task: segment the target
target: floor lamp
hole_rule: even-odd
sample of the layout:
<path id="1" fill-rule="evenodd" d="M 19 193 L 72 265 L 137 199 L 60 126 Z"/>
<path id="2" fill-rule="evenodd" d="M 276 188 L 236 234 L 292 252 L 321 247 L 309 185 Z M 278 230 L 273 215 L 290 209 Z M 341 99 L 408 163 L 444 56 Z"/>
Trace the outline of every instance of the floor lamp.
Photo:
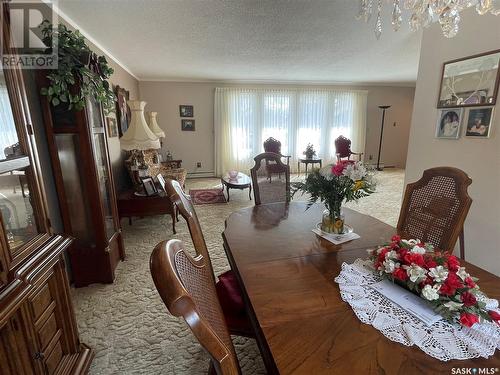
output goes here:
<path id="1" fill-rule="evenodd" d="M 376 169 L 379 171 L 383 170 L 383 168 L 380 168 L 381 146 L 382 147 L 383 132 L 384 128 L 385 116 L 386 110 L 392 106 L 389 105 L 388 105 L 379 106 L 379 108 L 383 110 L 381 128 L 379 145 L 377 161 L 377 165 Z"/>

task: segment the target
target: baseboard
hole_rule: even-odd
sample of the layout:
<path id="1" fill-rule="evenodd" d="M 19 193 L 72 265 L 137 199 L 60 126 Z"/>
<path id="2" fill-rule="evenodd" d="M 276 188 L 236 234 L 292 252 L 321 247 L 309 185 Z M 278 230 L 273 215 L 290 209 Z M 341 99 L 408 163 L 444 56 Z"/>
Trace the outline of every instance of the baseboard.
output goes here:
<path id="1" fill-rule="evenodd" d="M 211 177 L 215 177 L 215 172 L 213 171 L 205 171 L 203 172 L 194 172 L 188 173 L 186 178 L 188 179 L 195 178 L 202 178 Z"/>

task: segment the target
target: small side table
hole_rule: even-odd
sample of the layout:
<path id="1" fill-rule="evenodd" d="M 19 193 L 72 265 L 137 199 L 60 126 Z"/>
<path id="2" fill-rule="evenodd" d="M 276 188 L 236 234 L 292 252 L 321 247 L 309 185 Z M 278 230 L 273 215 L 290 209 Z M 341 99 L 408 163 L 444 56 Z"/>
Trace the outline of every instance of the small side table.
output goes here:
<path id="1" fill-rule="evenodd" d="M 226 187 L 227 195 L 227 201 L 229 202 L 229 188 L 243 190 L 249 188 L 249 199 L 251 200 L 252 185 L 252 181 L 250 177 L 243 173 L 239 172 L 236 178 L 232 179 L 226 173 L 221 179 L 222 187 L 222 191 L 224 190 L 224 186 Z"/>
<path id="2" fill-rule="evenodd" d="M 129 224 L 132 225 L 132 216 L 141 217 L 168 214 L 172 217 L 172 229 L 174 234 L 176 234 L 175 224 L 177 217 L 177 210 L 165 192 L 159 191 L 157 195 L 151 196 L 138 196 L 133 189 L 120 193 L 118 196 L 117 203 L 118 207 L 119 219 L 125 217 L 129 217 Z"/>
<path id="3" fill-rule="evenodd" d="M 298 161 L 298 174 L 300 174 L 300 164 L 303 163 L 305 164 L 305 173 L 307 176 L 308 165 L 311 164 L 314 166 L 314 164 L 319 164 L 320 168 L 322 167 L 322 159 L 305 159 L 299 158 Z"/>

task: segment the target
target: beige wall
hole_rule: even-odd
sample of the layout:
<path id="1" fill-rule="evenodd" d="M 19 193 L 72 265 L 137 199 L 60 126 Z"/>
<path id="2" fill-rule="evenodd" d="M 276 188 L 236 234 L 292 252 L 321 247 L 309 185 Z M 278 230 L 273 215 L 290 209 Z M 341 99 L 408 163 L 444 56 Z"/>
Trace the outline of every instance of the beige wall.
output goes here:
<path id="1" fill-rule="evenodd" d="M 147 102 L 146 111 L 158 111 L 158 123 L 166 133 L 166 137 L 163 148 L 172 152 L 174 157 L 183 160 L 183 165 L 189 173 L 198 173 L 213 176 L 214 168 L 214 95 L 215 87 L 232 86 L 243 86 L 241 85 L 231 85 L 213 82 L 208 83 L 186 82 L 156 82 L 143 81 L 139 83 L 141 99 Z M 414 88 L 408 87 L 366 87 L 356 86 L 355 89 L 368 90 L 367 119 L 367 138 L 365 152 L 367 159 L 371 154 L 375 162 L 378 149 L 378 142 L 380 133 L 381 113 L 377 105 L 388 104 L 393 106 L 387 115 L 384 131 L 384 141 L 381 160 L 387 165 L 404 167 L 405 163 L 413 102 Z M 194 106 L 194 118 L 196 122 L 196 132 L 181 131 L 181 120 L 179 114 L 179 104 L 189 104 Z M 243 85 L 247 87 L 294 87 L 289 85 Z M 202 168 L 195 168 L 198 161 L 202 162 Z"/>
<path id="2" fill-rule="evenodd" d="M 466 254 L 467 260 L 500 276 L 500 138 L 499 134 L 500 122 L 499 105 L 497 105 L 490 139 L 464 138 L 463 136 L 458 140 L 439 140 L 434 138 L 436 124 L 438 113 L 436 106 L 439 90 L 440 76 L 443 62 L 500 48 L 499 40 L 500 34 L 500 21 L 492 15 L 478 16 L 473 8 L 463 13 L 459 34 L 455 38 L 447 39 L 443 37 L 438 25 L 434 25 L 424 31 L 414 105 L 406 172 L 406 182 L 416 181 L 425 169 L 437 166 L 454 166 L 463 170 L 474 180 L 469 190 L 473 203 L 465 224 Z M 478 37 L 478 30 L 481 30 L 481 37 Z"/>

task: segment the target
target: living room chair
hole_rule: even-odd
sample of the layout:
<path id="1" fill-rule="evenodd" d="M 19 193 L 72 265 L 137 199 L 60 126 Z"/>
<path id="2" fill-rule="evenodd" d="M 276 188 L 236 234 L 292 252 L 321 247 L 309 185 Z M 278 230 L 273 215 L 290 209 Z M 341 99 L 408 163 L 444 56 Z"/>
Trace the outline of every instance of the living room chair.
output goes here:
<path id="1" fill-rule="evenodd" d="M 358 156 L 358 160 L 361 161 L 362 159 L 363 153 L 359 153 L 353 152 L 351 150 L 351 140 L 341 135 L 334 141 L 336 150 L 337 161 L 340 162 L 343 158 L 347 158 L 348 161 L 351 161 L 351 155 L 356 155 Z"/>
<path id="2" fill-rule="evenodd" d="M 178 317 L 183 317 L 200 344 L 208 353 L 211 359 L 208 374 L 231 375 L 237 375 L 241 374 L 235 351 L 221 307 L 218 301 L 213 280 L 213 272 L 211 266 L 202 255 L 191 257 L 184 249 L 182 242 L 178 240 L 172 240 L 159 243 L 152 252 L 150 259 L 150 271 L 156 287 L 164 303 L 171 314 Z"/>
<path id="3" fill-rule="evenodd" d="M 263 142 L 264 152 L 266 152 L 278 154 L 281 158 L 286 159 L 286 165 L 289 165 L 290 156 L 283 155 L 281 152 L 281 142 L 272 137 Z M 266 167 L 268 174 L 268 178 L 270 182 L 273 174 L 278 174 L 280 179 L 283 172 L 284 174 L 284 169 L 279 165 L 276 164 L 266 160 Z"/>
<path id="4" fill-rule="evenodd" d="M 283 163 L 279 154 L 271 152 L 265 152 L 254 157 L 255 164 L 251 170 L 251 174 L 255 203 L 256 205 L 260 205 L 261 203 L 288 202 L 290 201 L 290 169 L 289 165 Z M 285 175 L 285 182 L 281 178 L 278 180 L 273 181 L 275 182 L 268 181 L 268 163 L 278 166 L 281 173 Z"/>
<path id="5" fill-rule="evenodd" d="M 212 280 L 215 284 L 217 295 L 225 316 L 231 334 L 247 337 L 253 337 L 255 336 L 246 312 L 240 288 L 234 273 L 230 270 L 225 272 L 218 276 L 217 283 L 212 270 Z M 177 212 L 186 220 L 194 247 L 196 254 L 203 256 L 208 266 L 213 269 L 209 253 L 197 215 L 190 196 L 185 193 L 177 181 L 169 179 L 165 184 L 168 195 L 173 203 L 177 208 Z"/>
<path id="6" fill-rule="evenodd" d="M 456 241 L 460 236 L 460 258 L 465 259 L 464 233 L 463 229 L 465 220 L 472 202 L 467 190 L 472 181 L 464 171 L 451 167 L 438 167 L 425 170 L 421 179 L 407 185 L 397 226 L 398 231 L 403 237 L 419 239 L 424 242 L 429 242 L 439 250 L 453 252 Z"/>

